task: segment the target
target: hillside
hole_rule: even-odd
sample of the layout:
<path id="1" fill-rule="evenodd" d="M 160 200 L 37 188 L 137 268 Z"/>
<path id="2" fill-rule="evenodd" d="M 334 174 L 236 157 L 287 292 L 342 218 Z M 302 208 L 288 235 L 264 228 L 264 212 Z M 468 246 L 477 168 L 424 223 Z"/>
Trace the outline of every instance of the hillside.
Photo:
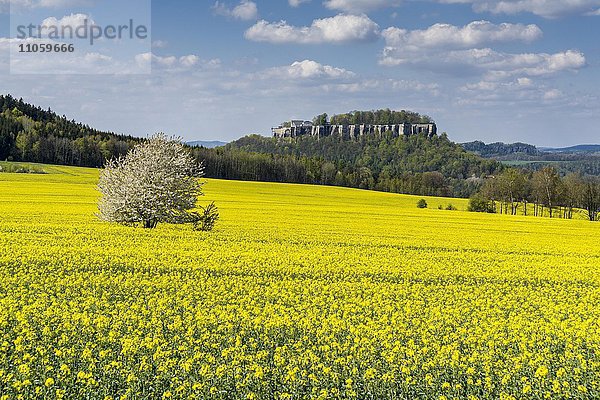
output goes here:
<path id="1" fill-rule="evenodd" d="M 554 167 L 564 176 L 571 173 L 595 176 L 600 176 L 600 145 L 580 145 L 562 148 L 555 148 L 539 147 L 524 143 L 505 144 L 500 142 L 488 144 L 479 141 L 460 144 L 464 149 L 472 153 L 491 160 L 499 161 L 508 166 L 513 166 L 533 171 L 539 170 L 548 166 Z"/>
<path id="2" fill-rule="evenodd" d="M 88 126 L 58 115 L 50 109 L 46 110 L 26 103 L 22 99 L 18 100 L 9 95 L 0 96 L 0 160 L 8 160 L 65 165 L 96 167 L 102 166 L 106 159 L 117 157 L 126 153 L 134 144 L 138 143 L 140 139 L 129 136 L 99 131 Z"/>
<path id="3" fill-rule="evenodd" d="M 586 144 L 582 145 L 577 145 L 568 147 L 558 148 L 541 148 L 544 152 L 557 153 L 600 153 L 600 145 L 594 144 Z"/>
<path id="4" fill-rule="evenodd" d="M 490 158 L 495 158 L 499 157 L 525 155 L 532 156 L 541 155 L 542 152 L 532 145 L 518 142 L 518 143 L 507 144 L 499 142 L 489 144 L 479 141 L 472 141 L 474 142 L 462 143 L 461 146 L 466 150 L 475 153 L 483 157 Z"/>
<path id="5" fill-rule="evenodd" d="M 336 137 L 327 137 L 318 139 L 308 136 L 290 140 L 280 140 L 253 135 L 242 138 L 225 146 L 222 154 L 229 152 L 253 153 L 305 161 L 306 168 L 305 175 L 310 176 L 316 183 L 412 194 L 468 197 L 478 185 L 479 179 L 496 172 L 501 168 L 497 162 L 484 159 L 468 152 L 448 139 L 445 134 L 438 136 L 416 135 L 395 137 L 385 134 L 381 137 L 375 136 L 367 136 L 358 141 L 342 140 Z"/>

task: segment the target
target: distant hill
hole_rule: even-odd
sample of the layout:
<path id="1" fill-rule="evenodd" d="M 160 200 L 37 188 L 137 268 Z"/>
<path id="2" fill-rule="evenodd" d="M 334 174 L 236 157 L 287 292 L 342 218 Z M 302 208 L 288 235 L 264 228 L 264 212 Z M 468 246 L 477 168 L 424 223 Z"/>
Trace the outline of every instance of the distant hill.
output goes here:
<path id="1" fill-rule="evenodd" d="M 537 147 L 532 145 L 521 143 L 508 144 L 500 143 L 485 144 L 485 143 L 478 141 L 462 144 L 463 148 L 473 153 L 489 159 L 500 161 L 506 165 L 514 166 L 535 171 L 550 165 L 557 169 L 562 176 L 571 173 L 596 176 L 600 176 L 600 145 L 579 145 L 562 148 Z"/>
<path id="2" fill-rule="evenodd" d="M 193 147 L 198 147 L 213 148 L 225 146 L 228 142 L 216 141 L 189 141 L 191 142 L 186 142 L 187 145 Z"/>
<path id="3" fill-rule="evenodd" d="M 561 148 L 540 148 L 541 151 L 552 153 L 600 153 L 600 145 L 592 144 L 585 144 L 583 145 L 579 145 Z"/>
<path id="4" fill-rule="evenodd" d="M 542 152 L 534 146 L 529 144 L 519 142 L 517 143 L 507 144 L 499 142 L 489 144 L 479 141 L 470 142 L 461 144 L 462 147 L 466 150 L 477 154 L 483 157 L 490 158 L 501 157 L 509 155 L 518 154 L 533 156 L 541 155 Z"/>

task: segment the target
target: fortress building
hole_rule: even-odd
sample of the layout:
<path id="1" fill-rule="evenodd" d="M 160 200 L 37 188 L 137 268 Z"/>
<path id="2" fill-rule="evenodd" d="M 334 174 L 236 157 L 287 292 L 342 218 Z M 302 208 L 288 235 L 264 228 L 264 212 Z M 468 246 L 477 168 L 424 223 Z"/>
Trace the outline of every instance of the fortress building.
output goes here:
<path id="1" fill-rule="evenodd" d="M 352 140 L 368 135 L 380 135 L 386 132 L 391 132 L 394 137 L 421 134 L 425 134 L 431 137 L 437 134 L 437 127 L 435 123 L 417 124 L 405 123 L 401 124 L 377 125 L 366 124 L 346 125 L 314 125 L 309 121 L 293 120 L 288 123 L 272 128 L 273 136 L 277 138 L 294 138 L 302 136 L 312 136 L 317 138 L 336 135 L 343 139 Z"/>

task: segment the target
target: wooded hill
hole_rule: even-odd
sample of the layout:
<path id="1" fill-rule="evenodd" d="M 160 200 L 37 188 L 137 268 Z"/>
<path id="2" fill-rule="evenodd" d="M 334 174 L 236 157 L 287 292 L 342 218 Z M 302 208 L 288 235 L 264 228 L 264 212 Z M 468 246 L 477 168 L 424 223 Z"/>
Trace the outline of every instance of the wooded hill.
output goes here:
<path id="1" fill-rule="evenodd" d="M 479 141 L 460 144 L 466 150 L 488 159 L 493 159 L 502 162 L 507 165 L 519 167 L 532 171 L 539 171 L 546 167 L 551 166 L 557 170 L 562 177 L 572 173 L 579 173 L 585 175 L 600 176 L 600 145 L 582 145 L 565 148 L 538 148 L 530 144 L 522 143 L 505 144 L 500 142 L 488 144 Z"/>
<path id="2" fill-rule="evenodd" d="M 0 160 L 23 161 L 51 164 L 96 167 L 101 167 L 107 159 L 126 154 L 129 149 L 142 139 L 108 132 L 102 132 L 85 125 L 58 115 L 50 109 L 46 110 L 26 103 L 21 99 L 17 100 L 10 95 L 0 96 Z"/>
<path id="3" fill-rule="evenodd" d="M 484 159 L 466 151 L 459 145 L 454 143 L 444 134 L 430 138 L 426 135 L 417 135 L 394 137 L 389 132 L 379 136 L 365 136 L 355 141 L 341 140 L 337 135 L 318 139 L 310 136 L 281 140 L 255 135 L 247 136 L 214 151 L 198 149 L 199 157 L 207 160 L 206 167 L 209 175 L 232 179 L 245 179 L 307 183 L 342 186 L 410 194 L 467 197 L 476 191 L 484 178 L 501 170 L 502 166 L 496 161 Z M 239 163 L 247 164 L 241 167 Z"/>

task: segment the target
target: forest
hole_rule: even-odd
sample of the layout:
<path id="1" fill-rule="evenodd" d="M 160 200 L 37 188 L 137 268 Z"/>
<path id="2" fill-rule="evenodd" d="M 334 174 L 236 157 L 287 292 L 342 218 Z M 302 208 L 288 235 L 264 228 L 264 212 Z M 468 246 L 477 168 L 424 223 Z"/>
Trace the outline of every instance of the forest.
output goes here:
<path id="1" fill-rule="evenodd" d="M 102 132 L 80 123 L 68 119 L 64 116 L 59 116 L 50 109 L 46 110 L 31 105 L 7 95 L 0 97 L 0 160 L 33 162 L 40 163 L 92 167 L 102 167 L 107 159 L 118 157 L 127 153 L 130 148 L 141 140 L 132 136 L 120 135 L 108 132 Z"/>

